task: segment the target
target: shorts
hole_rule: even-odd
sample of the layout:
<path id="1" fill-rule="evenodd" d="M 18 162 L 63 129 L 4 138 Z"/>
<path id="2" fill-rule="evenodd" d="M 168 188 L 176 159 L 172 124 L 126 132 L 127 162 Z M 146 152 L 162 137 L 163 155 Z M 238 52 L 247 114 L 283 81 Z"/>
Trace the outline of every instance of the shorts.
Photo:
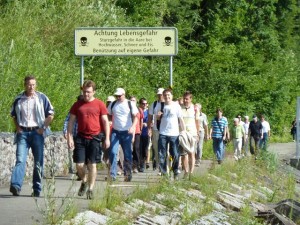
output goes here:
<path id="1" fill-rule="evenodd" d="M 102 150 L 101 145 L 101 139 L 96 137 L 97 138 L 89 139 L 78 136 L 75 139 L 75 147 L 73 155 L 73 159 L 74 163 L 93 163 L 91 164 L 100 163 L 101 161 Z"/>

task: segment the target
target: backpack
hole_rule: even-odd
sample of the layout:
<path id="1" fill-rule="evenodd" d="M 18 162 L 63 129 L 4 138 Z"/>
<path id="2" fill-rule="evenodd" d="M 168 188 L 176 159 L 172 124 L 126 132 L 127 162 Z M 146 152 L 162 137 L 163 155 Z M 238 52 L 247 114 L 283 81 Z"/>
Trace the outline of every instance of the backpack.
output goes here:
<path id="1" fill-rule="evenodd" d="M 156 122 L 157 128 L 159 131 L 161 120 L 156 120 L 157 124 Z M 164 106 L 164 102 L 161 102 L 161 107 L 160 111 L 163 113 Z M 159 101 L 155 101 L 153 104 L 153 112 L 155 108 L 158 102 Z"/>
<path id="2" fill-rule="evenodd" d="M 130 111 L 130 113 L 132 121 L 133 123 L 132 112 L 132 105 L 131 105 L 129 100 L 127 100 Z M 114 106 L 117 101 L 116 99 L 115 101 L 113 101 L 110 108 L 111 111 L 111 113 Z"/>

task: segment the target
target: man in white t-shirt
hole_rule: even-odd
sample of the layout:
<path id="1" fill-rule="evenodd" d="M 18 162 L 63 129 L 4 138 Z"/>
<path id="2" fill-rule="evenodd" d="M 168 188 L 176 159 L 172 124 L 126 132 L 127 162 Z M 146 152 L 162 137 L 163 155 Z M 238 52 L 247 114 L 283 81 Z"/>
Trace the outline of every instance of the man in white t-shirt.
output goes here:
<path id="1" fill-rule="evenodd" d="M 147 127 L 153 129 L 148 129 L 148 133 L 149 137 L 152 137 L 151 142 L 152 140 L 152 147 L 154 152 L 153 166 L 153 170 L 156 170 L 158 166 L 159 163 L 158 148 L 159 131 L 160 121 L 157 121 L 157 115 L 160 110 L 161 112 L 164 106 L 164 102 L 163 93 L 164 89 L 162 88 L 158 88 L 157 93 L 157 100 L 153 103 L 151 105 L 148 112 L 148 120 Z"/>
<path id="2" fill-rule="evenodd" d="M 265 150 L 267 150 L 268 140 L 270 136 L 270 125 L 268 121 L 266 121 L 264 115 L 261 115 L 262 132 L 262 136 L 263 136 L 261 140 L 260 141 L 260 149 Z"/>
<path id="3" fill-rule="evenodd" d="M 157 119 L 160 120 L 159 138 L 158 143 L 159 162 L 160 168 L 162 175 L 168 175 L 167 170 L 167 159 L 166 161 L 168 146 L 169 144 L 169 149 L 172 160 L 172 168 L 174 175 L 174 179 L 178 179 L 179 154 L 179 125 L 183 131 L 185 128 L 180 105 L 178 103 L 171 101 L 173 100 L 172 89 L 167 89 L 163 91 L 163 96 L 165 101 L 164 105 L 163 112 L 159 111 L 157 114 Z"/>
<path id="4" fill-rule="evenodd" d="M 120 144 L 122 148 L 124 156 L 124 173 L 125 179 L 123 181 L 130 182 L 132 178 L 132 140 L 135 130 L 137 122 L 137 118 L 138 110 L 135 104 L 126 99 L 125 94 L 125 90 L 122 88 L 117 88 L 114 94 L 117 100 L 111 103 L 108 107 L 108 112 L 112 117 L 112 122 L 111 143 L 111 147 L 109 155 L 110 165 L 111 163 L 110 173 L 111 179 L 114 180 L 116 179 L 117 171 L 117 157 L 118 153 L 119 145 Z"/>

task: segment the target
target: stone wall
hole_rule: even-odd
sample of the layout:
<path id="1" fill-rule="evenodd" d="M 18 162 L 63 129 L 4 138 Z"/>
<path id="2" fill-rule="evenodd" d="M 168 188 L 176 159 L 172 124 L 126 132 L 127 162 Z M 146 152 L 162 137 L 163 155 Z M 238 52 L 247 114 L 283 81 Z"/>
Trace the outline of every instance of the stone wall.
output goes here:
<path id="1" fill-rule="evenodd" d="M 55 132 L 49 136 L 45 139 L 44 166 L 44 176 L 59 175 L 63 175 L 67 174 L 68 170 L 68 152 L 67 143 L 63 136 L 63 132 Z M 15 164 L 16 154 L 16 145 L 13 144 L 14 138 L 14 133 L 0 133 L 0 186 L 9 185 L 12 170 Z M 29 151 L 29 155 L 27 159 L 26 173 L 26 177 L 31 179 L 33 170 L 33 157 L 30 149 Z"/>

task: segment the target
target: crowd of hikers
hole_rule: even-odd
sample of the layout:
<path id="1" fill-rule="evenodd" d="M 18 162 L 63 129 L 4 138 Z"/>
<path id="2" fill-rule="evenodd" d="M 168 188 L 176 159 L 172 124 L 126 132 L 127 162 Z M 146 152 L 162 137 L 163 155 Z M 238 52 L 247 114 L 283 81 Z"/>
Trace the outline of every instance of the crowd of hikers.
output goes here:
<path id="1" fill-rule="evenodd" d="M 195 167 L 200 166 L 204 140 L 212 139 L 214 153 L 219 164 L 223 162 L 225 154 L 226 142 L 232 141 L 234 148 L 234 160 L 239 160 L 243 157 L 249 155 L 248 146 L 254 158 L 258 156 L 260 148 L 266 150 L 270 133 L 270 126 L 262 114 L 259 121 L 255 114 L 250 122 L 248 116 L 244 116 L 244 122 L 239 114 L 232 120 L 233 124 L 229 130 L 229 123 L 221 108 L 217 108 L 214 118 L 209 122 L 206 114 L 202 112 L 202 107 L 200 103 L 193 104 L 193 94 L 187 90 L 179 99 L 174 99 L 172 89 L 158 88 L 156 94 L 158 99 L 150 104 L 145 97 L 138 99 L 134 96 L 130 96 L 127 100 L 124 88 L 117 88 L 112 96 L 108 96 L 106 103 L 94 97 L 97 88 L 93 81 L 88 80 L 83 83 L 82 92 L 70 109 L 64 123 L 64 136 L 67 140 L 69 151 L 69 172 L 74 174 L 73 161 L 76 166 L 76 172 L 81 183 L 78 195 L 82 197 L 85 193 L 88 199 L 92 199 L 97 173 L 97 163 L 103 162 L 108 165 L 109 173 L 107 180 L 111 182 L 117 181 L 119 175 L 124 175 L 124 182 L 131 182 L 134 173 L 143 173 L 147 169 L 154 169 L 160 175 L 178 180 L 179 173 L 183 173 L 183 178 L 187 180 L 193 173 Z M 16 138 L 17 148 L 16 157 L 16 165 L 13 171 L 11 179 L 10 192 L 16 196 L 20 195 L 22 185 L 25 173 L 25 166 L 29 148 L 31 148 L 34 156 L 33 187 L 32 195 L 36 197 L 40 196 L 43 172 L 44 140 L 49 126 L 54 116 L 54 110 L 47 96 L 35 90 L 36 86 L 36 80 L 34 76 L 27 76 L 24 81 L 25 91 L 16 98 L 13 105 L 11 114 L 15 121 L 17 133 Z"/>

